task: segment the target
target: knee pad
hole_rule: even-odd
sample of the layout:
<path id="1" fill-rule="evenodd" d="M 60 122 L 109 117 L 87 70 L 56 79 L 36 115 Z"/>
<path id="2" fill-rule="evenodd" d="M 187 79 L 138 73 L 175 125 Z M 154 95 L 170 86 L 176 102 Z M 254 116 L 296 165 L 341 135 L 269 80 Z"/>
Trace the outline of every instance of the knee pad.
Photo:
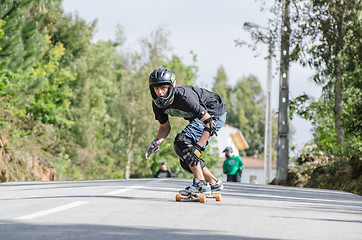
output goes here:
<path id="1" fill-rule="evenodd" d="M 180 160 L 180 164 L 182 168 L 191 173 L 191 168 L 190 170 L 189 165 L 192 163 L 186 158 L 185 160 L 184 156 L 185 156 L 184 150 L 185 150 L 190 147 L 187 145 L 194 145 L 193 141 L 189 138 L 183 133 L 179 133 L 176 137 L 174 143 L 174 149 Z M 205 164 L 203 160 L 201 158 L 199 162 L 200 162 L 202 169 L 205 167 Z"/>
<path id="2" fill-rule="evenodd" d="M 193 145 L 193 143 L 191 139 L 187 137 L 184 133 L 180 133 L 176 135 L 174 143 L 174 149 L 176 153 L 179 157 L 181 159 L 183 159 L 184 153 L 183 151 L 190 147 L 187 145 Z"/>
<path id="3" fill-rule="evenodd" d="M 181 158 L 179 159 L 181 167 L 186 171 L 190 173 L 192 173 L 192 172 L 188 164 Z M 202 170 L 205 166 L 205 164 L 203 160 L 201 159 L 200 158 L 200 162 L 199 162 L 201 166 Z"/>
<path id="4" fill-rule="evenodd" d="M 189 173 L 193 173 L 192 172 L 190 168 L 182 159 L 183 158 L 179 158 L 180 164 L 180 165 L 183 169 Z"/>

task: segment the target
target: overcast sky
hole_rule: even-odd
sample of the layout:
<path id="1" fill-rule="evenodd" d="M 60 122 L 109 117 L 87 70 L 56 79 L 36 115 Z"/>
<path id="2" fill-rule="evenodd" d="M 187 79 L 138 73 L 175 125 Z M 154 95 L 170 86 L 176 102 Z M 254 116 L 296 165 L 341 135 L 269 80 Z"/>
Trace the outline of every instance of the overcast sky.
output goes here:
<path id="1" fill-rule="evenodd" d="M 251 43 L 250 34 L 243 29 L 244 22 L 252 22 L 262 26 L 267 26 L 267 19 L 272 15 L 261 11 L 261 2 L 253 0 L 125 0 L 63 0 L 64 10 L 69 13 L 76 12 L 89 23 L 98 18 L 97 30 L 94 41 L 101 39 L 106 40 L 115 39 L 116 24 L 123 25 L 127 39 L 126 45 L 134 45 L 142 38 L 149 37 L 151 32 L 162 26 L 170 32 L 169 39 L 172 48 L 172 52 L 181 58 L 185 64 L 192 64 L 190 50 L 197 54 L 197 63 L 199 70 L 197 82 L 204 87 L 211 88 L 218 68 L 222 65 L 225 69 L 230 85 L 235 84 L 240 78 L 251 75 L 256 75 L 265 92 L 267 72 L 267 62 L 264 58 L 267 53 L 267 46 L 260 45 L 258 51 L 263 55 L 255 58 L 255 52 L 246 47 L 236 47 L 234 43 L 235 38 Z M 304 92 L 318 98 L 321 90 L 310 79 L 312 71 L 294 64 L 290 66 L 289 84 L 290 98 L 296 97 Z M 297 118 L 291 122 L 297 130 L 292 144 L 302 145 L 311 139 L 310 123 L 301 119 Z M 272 82 L 272 107 L 277 112 L 279 93 L 279 79 L 275 61 L 273 61 L 274 76 Z M 281 54 L 276 51 L 277 58 Z M 270 4 L 274 1 L 268 0 Z"/>

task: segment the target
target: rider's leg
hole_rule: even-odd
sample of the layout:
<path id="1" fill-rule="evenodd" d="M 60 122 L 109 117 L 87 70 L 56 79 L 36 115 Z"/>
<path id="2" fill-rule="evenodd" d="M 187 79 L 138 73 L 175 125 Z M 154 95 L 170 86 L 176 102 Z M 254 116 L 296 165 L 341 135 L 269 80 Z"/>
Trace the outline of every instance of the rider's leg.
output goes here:
<path id="1" fill-rule="evenodd" d="M 194 176 L 194 178 L 198 179 L 199 180 L 205 180 L 205 176 L 204 175 L 202 167 L 201 169 L 201 165 L 200 163 L 195 166 L 193 166 L 189 165 L 190 168 Z M 204 169 L 206 168 L 205 166 Z M 207 182 L 207 179 L 206 180 Z"/>
<path id="2" fill-rule="evenodd" d="M 217 179 L 206 166 L 202 169 L 202 172 L 205 180 L 211 184 L 215 184 L 217 181 Z"/>

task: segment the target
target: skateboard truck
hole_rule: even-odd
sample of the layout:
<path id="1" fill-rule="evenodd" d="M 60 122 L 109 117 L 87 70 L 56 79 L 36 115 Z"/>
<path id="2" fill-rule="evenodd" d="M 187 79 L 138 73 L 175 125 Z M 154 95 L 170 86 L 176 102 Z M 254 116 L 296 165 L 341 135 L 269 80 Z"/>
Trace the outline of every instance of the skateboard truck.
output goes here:
<path id="1" fill-rule="evenodd" d="M 200 201 L 200 203 L 206 203 L 206 199 L 209 198 L 215 198 L 217 202 L 218 201 L 221 201 L 222 197 L 221 194 L 212 193 L 209 195 L 200 194 L 194 193 L 195 194 L 189 193 L 185 193 L 183 194 L 179 193 L 177 194 L 176 195 L 176 201 L 180 202 L 184 199 L 186 200 L 190 200 L 199 199 Z"/>

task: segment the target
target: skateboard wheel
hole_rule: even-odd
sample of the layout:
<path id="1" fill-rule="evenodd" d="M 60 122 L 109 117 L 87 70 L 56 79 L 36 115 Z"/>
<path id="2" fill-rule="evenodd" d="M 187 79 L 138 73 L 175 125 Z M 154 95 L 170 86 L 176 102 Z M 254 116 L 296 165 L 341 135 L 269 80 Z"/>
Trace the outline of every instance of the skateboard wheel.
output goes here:
<path id="1" fill-rule="evenodd" d="M 221 201 L 222 197 L 221 194 L 216 194 L 216 201 Z"/>
<path id="2" fill-rule="evenodd" d="M 206 203 L 206 197 L 207 196 L 204 195 L 200 196 L 200 203 Z"/>
<path id="3" fill-rule="evenodd" d="M 180 194 L 176 194 L 176 201 L 179 201 L 180 202 L 182 198 L 182 195 Z"/>

